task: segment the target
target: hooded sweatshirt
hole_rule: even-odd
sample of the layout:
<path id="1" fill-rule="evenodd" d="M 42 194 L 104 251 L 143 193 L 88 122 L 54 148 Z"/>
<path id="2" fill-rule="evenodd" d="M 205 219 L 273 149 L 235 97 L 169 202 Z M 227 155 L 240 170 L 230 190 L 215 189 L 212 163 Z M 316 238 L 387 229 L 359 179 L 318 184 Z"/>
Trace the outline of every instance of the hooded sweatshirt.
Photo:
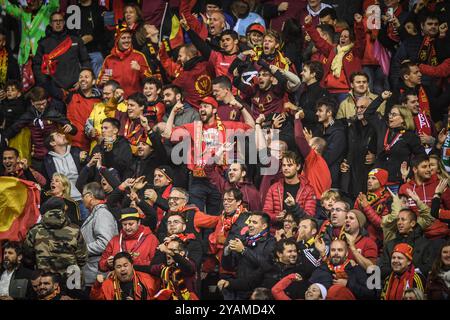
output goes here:
<path id="1" fill-rule="evenodd" d="M 77 265 L 81 267 L 87 263 L 87 248 L 83 237 L 78 226 L 69 223 L 66 216 L 65 212 L 59 209 L 48 210 L 43 216 L 41 223 L 38 224 L 29 231 L 24 246 L 24 251 L 26 255 L 32 253 L 36 260 L 36 265 L 38 269 L 64 274 L 70 265 Z"/>
<path id="2" fill-rule="evenodd" d="M 76 182 L 78 178 L 78 170 L 74 160 L 70 151 L 72 146 L 68 145 L 65 154 L 61 155 L 53 151 L 49 151 L 48 155 L 52 156 L 56 168 L 56 172 L 63 174 L 68 178 L 71 184 L 71 192 L 70 197 L 79 202 L 81 199 L 81 194 L 76 187 Z"/>

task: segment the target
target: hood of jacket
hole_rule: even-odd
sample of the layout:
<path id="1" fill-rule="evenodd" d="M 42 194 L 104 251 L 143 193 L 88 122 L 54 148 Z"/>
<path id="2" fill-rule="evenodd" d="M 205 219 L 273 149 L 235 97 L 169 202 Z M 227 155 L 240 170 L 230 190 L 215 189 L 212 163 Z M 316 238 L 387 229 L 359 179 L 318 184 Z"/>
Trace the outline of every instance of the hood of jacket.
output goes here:
<path id="1" fill-rule="evenodd" d="M 151 234 L 152 234 L 150 228 L 141 224 L 135 233 L 131 235 L 126 235 L 123 229 L 120 232 L 123 237 L 123 239 L 128 240 L 138 240 L 142 232 L 143 234 L 143 236 L 147 236 Z"/>
<path id="2" fill-rule="evenodd" d="M 70 154 L 71 156 L 70 150 L 71 152 L 71 145 L 67 145 L 66 150 L 66 152 L 62 155 L 59 154 L 53 151 L 50 151 L 47 153 L 53 157 L 60 159 L 63 159 L 69 156 Z"/>
<path id="3" fill-rule="evenodd" d="M 43 215 L 42 219 L 42 223 L 46 228 L 53 229 L 60 229 L 67 225 L 68 223 L 65 212 L 63 210 L 59 209 L 53 209 L 48 211 Z"/>

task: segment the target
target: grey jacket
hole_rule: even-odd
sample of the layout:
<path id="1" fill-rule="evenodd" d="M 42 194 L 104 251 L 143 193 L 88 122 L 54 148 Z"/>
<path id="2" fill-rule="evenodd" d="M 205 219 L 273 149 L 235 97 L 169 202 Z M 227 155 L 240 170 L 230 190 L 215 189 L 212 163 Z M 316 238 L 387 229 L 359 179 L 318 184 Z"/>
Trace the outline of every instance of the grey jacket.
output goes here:
<path id="1" fill-rule="evenodd" d="M 83 224 L 81 228 L 81 231 L 85 240 L 88 250 L 88 262 L 83 268 L 84 279 L 87 286 L 92 286 L 96 279 L 98 273 L 98 263 L 100 260 L 102 254 L 112 237 L 118 234 L 117 222 L 105 204 L 98 204 L 93 210 Z"/>
<path id="2" fill-rule="evenodd" d="M 198 111 L 187 103 L 184 103 L 184 107 L 183 111 L 176 114 L 174 121 L 174 127 L 176 127 L 189 123 L 200 120 L 200 116 Z M 166 110 L 166 114 L 163 117 L 163 122 L 167 122 L 170 112 L 169 110 Z"/>

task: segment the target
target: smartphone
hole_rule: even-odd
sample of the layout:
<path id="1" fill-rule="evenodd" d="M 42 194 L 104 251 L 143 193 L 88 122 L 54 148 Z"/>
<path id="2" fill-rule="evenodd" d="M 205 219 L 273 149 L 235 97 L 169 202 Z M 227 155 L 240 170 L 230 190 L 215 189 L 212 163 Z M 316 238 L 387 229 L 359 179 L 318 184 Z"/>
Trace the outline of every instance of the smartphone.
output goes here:
<path id="1" fill-rule="evenodd" d="M 388 8 L 387 11 L 387 15 L 389 18 L 393 18 L 394 16 L 394 9 L 392 8 Z"/>

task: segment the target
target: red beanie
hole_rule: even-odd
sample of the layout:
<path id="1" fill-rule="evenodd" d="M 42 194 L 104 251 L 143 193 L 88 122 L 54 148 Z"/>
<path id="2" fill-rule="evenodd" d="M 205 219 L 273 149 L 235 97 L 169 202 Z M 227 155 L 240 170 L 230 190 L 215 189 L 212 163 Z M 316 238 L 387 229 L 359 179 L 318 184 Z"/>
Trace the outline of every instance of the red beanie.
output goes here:
<path id="1" fill-rule="evenodd" d="M 411 262 L 413 259 L 413 249 L 409 244 L 405 243 L 399 243 L 401 244 L 397 244 L 394 248 L 393 253 L 397 252 L 402 254 L 405 255 Z"/>
<path id="2" fill-rule="evenodd" d="M 332 285 L 328 290 L 327 296 L 326 300 L 356 300 L 355 296 L 354 295 L 351 291 L 351 290 L 346 287 L 342 285 L 336 284 L 337 285 Z"/>
<path id="3" fill-rule="evenodd" d="M 369 173 L 368 176 L 375 176 L 379 182 L 381 186 L 382 187 L 383 187 L 387 184 L 388 180 L 389 173 L 386 170 L 378 168 L 374 168 L 376 169 L 372 169 Z"/>

